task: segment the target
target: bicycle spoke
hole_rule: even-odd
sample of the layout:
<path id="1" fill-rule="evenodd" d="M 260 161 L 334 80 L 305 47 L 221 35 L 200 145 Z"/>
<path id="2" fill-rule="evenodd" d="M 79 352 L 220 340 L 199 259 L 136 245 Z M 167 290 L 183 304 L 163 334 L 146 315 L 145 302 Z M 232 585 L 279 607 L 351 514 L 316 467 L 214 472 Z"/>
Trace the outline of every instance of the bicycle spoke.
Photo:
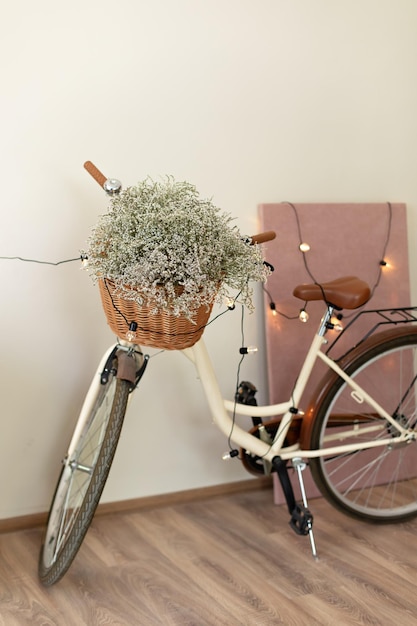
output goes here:
<path id="1" fill-rule="evenodd" d="M 334 504 L 343 510 L 359 517 L 382 521 L 407 518 L 417 514 L 417 443 L 414 434 L 416 428 L 417 344 L 417 334 L 412 332 L 393 339 L 386 345 L 382 344 L 370 353 L 364 352 L 351 366 L 350 374 L 359 386 L 392 416 L 393 423 L 378 416 L 359 393 L 353 392 L 343 379 L 337 380 L 319 407 L 312 431 L 311 448 L 334 447 L 339 442 L 352 445 L 352 452 L 310 460 L 313 476 L 324 495 Z M 384 441 L 383 445 L 360 450 L 353 450 L 359 442 L 372 444 Z M 402 435 L 409 431 L 407 439 Z"/>
<path id="2" fill-rule="evenodd" d="M 99 389 L 99 394 L 75 440 L 71 443 L 69 456 L 65 459 L 51 507 L 49 518 L 39 562 L 39 575 L 43 584 L 50 585 L 58 581 L 66 572 L 77 552 L 89 527 L 107 478 L 120 434 L 130 389 L 130 383 L 111 376 L 104 387 Z"/>

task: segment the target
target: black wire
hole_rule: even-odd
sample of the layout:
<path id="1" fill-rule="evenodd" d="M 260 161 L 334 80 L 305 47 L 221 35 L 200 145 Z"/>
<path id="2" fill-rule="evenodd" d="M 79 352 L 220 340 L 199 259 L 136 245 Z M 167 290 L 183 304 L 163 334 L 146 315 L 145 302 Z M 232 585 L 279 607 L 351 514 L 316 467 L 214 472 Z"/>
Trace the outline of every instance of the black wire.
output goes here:
<path id="1" fill-rule="evenodd" d="M 388 225 L 386 239 L 383 247 L 383 251 L 377 274 L 376 283 L 375 281 L 374 285 L 371 290 L 370 296 L 368 302 L 372 298 L 374 294 L 376 289 L 379 285 L 382 275 L 382 270 L 383 268 L 381 263 L 385 260 L 385 256 L 391 234 L 392 216 L 392 206 L 390 202 L 387 202 L 388 210 Z M 343 314 L 343 319 L 347 320 L 351 318 L 358 313 L 356 309 L 348 314 Z"/>
<path id="2" fill-rule="evenodd" d="M 111 301 L 112 305 L 115 310 L 124 320 L 128 328 L 129 328 L 131 322 L 129 322 L 129 321 L 123 313 L 117 306 L 114 300 L 111 292 L 108 285 L 108 281 L 109 280 L 105 279 L 103 281 Z"/>
<path id="3" fill-rule="evenodd" d="M 80 255 L 76 258 L 69 259 L 63 260 L 56 262 L 43 261 L 34 259 L 29 259 L 23 258 L 19 256 L 0 256 L 0 260 L 19 260 L 23 262 L 28 262 L 32 263 L 50 265 L 55 266 L 76 261 L 80 261 Z"/>
<path id="4" fill-rule="evenodd" d="M 229 307 L 219 313 L 213 318 L 212 318 L 205 324 L 194 329 L 193 331 L 189 332 L 186 331 L 182 333 L 168 333 L 165 331 L 160 331 L 152 330 L 152 334 L 160 334 L 165 336 L 176 337 L 187 336 L 192 335 L 198 332 L 202 329 L 205 329 L 219 318 L 225 314 L 231 311 L 235 307 Z M 104 279 L 104 283 L 107 291 L 109 295 L 112 305 L 115 310 L 124 320 L 128 328 L 133 320 L 129 321 L 116 304 L 109 289 L 107 279 Z M 237 301 L 241 292 L 236 295 L 235 301 Z M 141 332 L 146 332 L 146 329 L 141 328 L 140 327 Z"/>
<path id="5" fill-rule="evenodd" d="M 241 366 L 245 357 L 243 353 L 237 367 L 236 380 L 235 398 L 231 429 L 228 438 L 228 444 L 230 451 L 234 450 L 231 440 L 236 420 L 236 406 L 237 402 L 236 398 L 236 394 L 238 390 L 240 379 L 240 372 Z M 104 283 L 105 285 L 113 306 L 116 311 L 125 321 L 128 327 L 129 326 L 129 322 L 123 313 L 119 309 L 115 303 L 108 285 L 108 281 L 104 278 Z M 240 323 L 241 335 L 241 346 L 244 347 L 244 315 L 245 309 L 244 305 L 241 305 L 241 319 Z M 226 313 L 231 312 L 232 308 L 229 307 L 221 312 L 213 318 L 206 324 L 203 326 L 205 328 Z M 172 333 L 171 336 L 177 336 L 190 333 Z M 200 327 L 193 332 L 196 332 L 202 328 Z M 240 294 L 240 291 L 235 300 L 236 301 Z M 162 350 L 156 354 L 159 354 L 165 350 Z M 162 334 L 168 334 L 166 333 L 161 333 Z"/>
<path id="6" fill-rule="evenodd" d="M 385 256 L 389 241 L 391 233 L 392 219 L 392 206 L 390 202 L 387 202 L 388 208 L 388 223 L 387 234 L 385 242 L 383 247 L 383 251 L 380 264 L 379 265 L 378 273 L 376 281 L 371 291 L 371 297 L 372 297 L 378 285 L 379 285 L 382 274 L 382 267 L 381 262 L 385 261 Z"/>
<path id="7" fill-rule="evenodd" d="M 277 314 L 289 320 L 299 319 L 299 313 L 295 316 L 290 316 L 284 313 L 278 309 L 276 308 L 275 303 L 270 293 L 266 288 L 264 284 L 262 286 L 263 291 L 267 294 L 270 304 L 274 304 L 274 308 L 270 310 L 276 311 Z"/>
<path id="8" fill-rule="evenodd" d="M 300 221 L 298 213 L 296 208 L 294 204 L 288 201 L 284 201 L 292 208 L 296 221 L 297 228 L 299 240 L 299 246 L 304 242 L 302 235 Z M 303 259 L 304 265 L 308 275 L 315 284 L 320 285 L 316 279 L 309 268 L 305 253 L 300 249 Z"/>
<path id="9" fill-rule="evenodd" d="M 388 210 L 388 225 L 386 237 L 383 248 L 381 260 L 384 260 L 391 234 L 392 216 L 392 206 L 390 202 L 387 202 Z M 306 256 L 306 253 L 300 250 L 305 268 L 307 273 L 311 279 L 320 289 L 322 293 L 322 298 L 326 303 L 326 296 L 322 285 L 317 281 L 309 267 Z M 295 217 L 300 246 L 303 242 L 303 240 L 299 216 L 296 208 L 294 204 L 288 201 L 283 202 L 292 208 Z M 380 282 L 382 274 L 382 266 L 380 262 L 376 281 L 372 289 L 370 299 L 373 295 Z M 271 303 L 273 301 L 269 293 Z M 349 316 L 344 315 L 345 318 Z"/>
<path id="10" fill-rule="evenodd" d="M 232 418 L 232 423 L 230 431 L 228 438 L 228 442 L 229 450 L 232 451 L 233 449 L 231 440 L 236 420 L 236 416 L 237 394 L 240 382 L 240 372 L 241 366 L 245 357 L 243 352 L 237 367 L 236 378 L 235 397 Z M 241 320 L 240 324 L 241 332 L 241 347 L 243 348 L 245 343 L 244 338 L 244 307 L 242 304 L 241 311 Z"/>
<path id="11" fill-rule="evenodd" d="M 313 282 L 319 287 L 322 294 L 322 298 L 326 303 L 326 298 L 324 290 L 322 286 L 316 279 L 310 269 L 307 261 L 306 254 L 299 248 L 300 252 L 302 255 L 304 265 L 307 273 Z M 303 243 L 303 239 L 301 231 L 301 227 L 299 218 L 298 213 L 294 204 L 288 201 L 285 201 L 292 209 L 294 213 L 296 221 L 299 239 L 299 247 Z"/>

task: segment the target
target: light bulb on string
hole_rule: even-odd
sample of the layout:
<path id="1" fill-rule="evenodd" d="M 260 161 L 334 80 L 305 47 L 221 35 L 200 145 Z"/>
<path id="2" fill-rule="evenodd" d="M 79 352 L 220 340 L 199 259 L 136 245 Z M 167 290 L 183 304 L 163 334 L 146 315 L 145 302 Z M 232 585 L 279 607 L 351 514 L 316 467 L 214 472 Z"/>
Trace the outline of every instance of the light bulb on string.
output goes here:
<path id="1" fill-rule="evenodd" d="M 299 320 L 304 323 L 308 322 L 309 316 L 306 310 L 302 308 L 299 314 Z"/>
<path id="2" fill-rule="evenodd" d="M 337 332 L 342 332 L 343 330 L 343 326 L 338 318 L 333 316 L 330 321 L 330 323 L 333 331 L 334 330 Z"/>
<path id="3" fill-rule="evenodd" d="M 275 302 L 271 301 L 269 304 L 269 307 L 272 313 L 272 316 L 276 317 L 278 315 L 278 311 L 277 313 Z"/>
<path id="4" fill-rule="evenodd" d="M 299 246 L 300 251 L 304 253 L 309 251 L 310 249 L 310 245 L 308 243 L 304 242 L 301 242 Z"/>
<path id="5" fill-rule="evenodd" d="M 130 342 L 133 342 L 136 338 L 137 323 L 135 322 L 131 322 L 128 330 L 126 333 L 126 340 Z"/>
<path id="6" fill-rule="evenodd" d="M 239 350 L 239 353 L 243 355 L 249 354 L 253 354 L 257 352 L 258 350 L 257 346 L 249 346 L 245 347 L 241 347 Z"/>

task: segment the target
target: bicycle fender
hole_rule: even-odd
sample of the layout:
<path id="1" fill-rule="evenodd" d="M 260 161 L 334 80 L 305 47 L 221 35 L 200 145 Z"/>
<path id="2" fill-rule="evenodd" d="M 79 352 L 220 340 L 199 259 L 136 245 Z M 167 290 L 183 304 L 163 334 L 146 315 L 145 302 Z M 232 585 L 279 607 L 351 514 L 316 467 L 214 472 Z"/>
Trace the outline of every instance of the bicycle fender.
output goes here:
<path id="1" fill-rule="evenodd" d="M 118 350 L 116 354 L 118 359 L 118 364 L 116 377 L 130 382 L 135 385 L 136 379 L 136 361 L 133 355 L 129 355 L 126 351 L 122 350 Z"/>
<path id="2" fill-rule="evenodd" d="M 323 377 L 316 388 L 312 396 L 302 421 L 300 437 L 300 443 L 301 449 L 309 449 L 311 439 L 311 435 L 315 417 L 319 408 L 326 397 L 330 389 L 339 377 L 334 371 L 329 370 Z M 359 358 L 365 353 L 392 339 L 413 334 L 417 335 L 417 327 L 407 325 L 402 328 L 395 327 L 378 333 L 370 337 L 347 354 L 341 360 L 338 364 L 344 371 L 348 371 L 356 361 Z"/>

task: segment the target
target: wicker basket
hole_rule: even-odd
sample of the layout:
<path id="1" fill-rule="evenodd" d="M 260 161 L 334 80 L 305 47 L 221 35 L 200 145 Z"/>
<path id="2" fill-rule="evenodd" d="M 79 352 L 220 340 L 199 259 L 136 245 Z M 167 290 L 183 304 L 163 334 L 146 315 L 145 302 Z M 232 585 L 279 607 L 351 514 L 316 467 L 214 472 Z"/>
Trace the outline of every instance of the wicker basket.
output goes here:
<path id="1" fill-rule="evenodd" d="M 196 312 L 191 321 L 183 317 L 177 317 L 163 311 L 157 314 L 151 314 L 152 307 L 151 303 L 147 305 L 138 305 L 135 301 L 126 300 L 115 293 L 115 284 L 108 280 L 98 280 L 102 303 L 108 324 L 113 332 L 121 339 L 125 339 L 131 322 L 135 322 L 137 326 L 133 343 L 163 349 L 180 350 L 194 345 L 201 337 L 211 313 L 212 306 L 201 306 Z"/>

